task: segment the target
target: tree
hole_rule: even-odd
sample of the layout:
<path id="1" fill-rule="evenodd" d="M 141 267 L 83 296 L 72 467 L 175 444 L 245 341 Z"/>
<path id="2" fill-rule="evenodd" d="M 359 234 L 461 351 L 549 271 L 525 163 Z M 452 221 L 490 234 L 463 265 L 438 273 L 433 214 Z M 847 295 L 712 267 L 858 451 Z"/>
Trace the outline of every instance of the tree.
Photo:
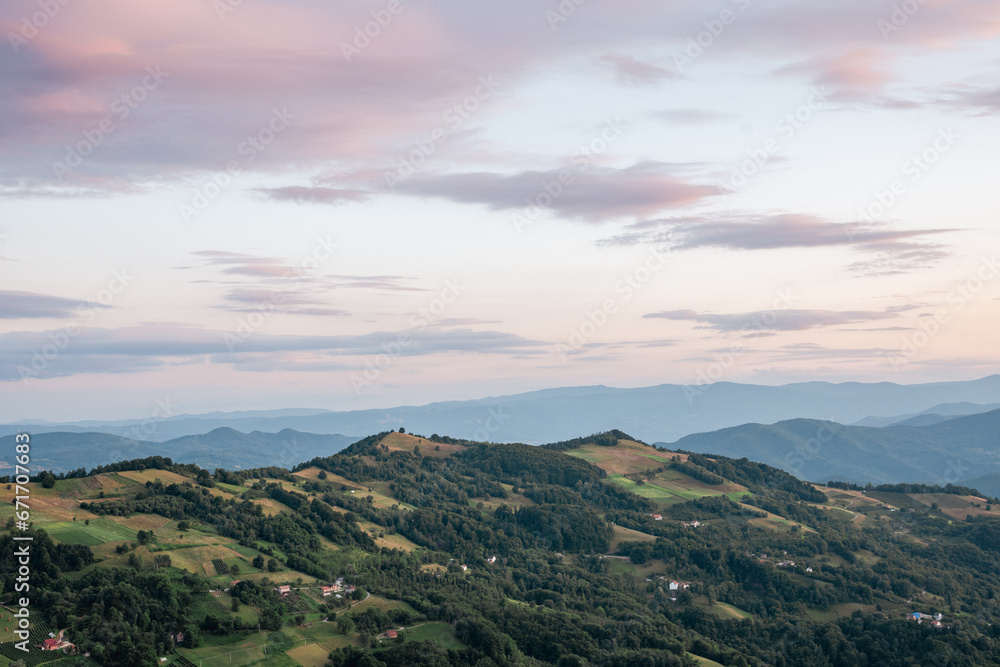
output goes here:
<path id="1" fill-rule="evenodd" d="M 189 520 L 180 520 L 177 527 L 181 531 L 185 531 L 189 530 L 191 526 Z"/>
<path id="2" fill-rule="evenodd" d="M 273 558 L 270 558 L 267 563 L 267 568 L 269 572 L 276 572 L 281 568 L 277 560 Z"/>
<path id="3" fill-rule="evenodd" d="M 328 478 L 328 474 L 326 471 L 322 470 L 318 473 L 318 478 L 321 480 L 325 480 Z"/>
<path id="4" fill-rule="evenodd" d="M 55 487 L 56 480 L 55 476 L 50 472 L 46 472 L 42 477 L 42 487 L 48 489 Z"/>
<path id="5" fill-rule="evenodd" d="M 240 568 L 238 564 L 233 564 L 230 568 L 230 572 L 235 575 L 239 574 L 240 570 Z"/>
<path id="6" fill-rule="evenodd" d="M 345 635 L 347 635 L 354 632 L 356 626 L 352 618 L 346 615 L 341 615 L 337 622 L 338 629 Z"/>
<path id="7" fill-rule="evenodd" d="M 252 563 L 253 567 L 262 571 L 265 567 L 265 560 L 263 555 L 259 554 L 253 559 Z"/>

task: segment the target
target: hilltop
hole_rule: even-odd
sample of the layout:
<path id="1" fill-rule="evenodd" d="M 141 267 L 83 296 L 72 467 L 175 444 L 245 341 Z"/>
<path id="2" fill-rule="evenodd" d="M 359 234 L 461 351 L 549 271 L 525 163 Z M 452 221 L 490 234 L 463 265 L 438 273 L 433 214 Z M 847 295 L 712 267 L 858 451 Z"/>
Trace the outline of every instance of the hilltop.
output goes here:
<path id="1" fill-rule="evenodd" d="M 158 455 L 56 477 L 45 473 L 32 486 L 35 641 L 59 630 L 100 665 L 194 664 L 355 665 L 783 665 L 904 664 L 927 660 L 929 644 L 940 665 L 999 664 L 998 602 L 984 593 L 1000 585 L 1000 511 L 972 489 L 905 486 L 866 488 L 809 484 L 765 463 L 656 448 L 618 430 L 544 445 L 492 444 L 441 436 L 386 431 L 360 440 L 338 453 L 315 456 L 293 466 L 215 472 Z M 11 520 L 0 536 L 0 590 L 12 591 Z M 943 614 L 943 629 L 905 619 L 917 612 Z M 63 656 L 35 650 L 30 665 Z M 0 662 L 20 656 L 0 645 Z M 0 519 L 13 517 L 13 506 L 1 504 Z"/>

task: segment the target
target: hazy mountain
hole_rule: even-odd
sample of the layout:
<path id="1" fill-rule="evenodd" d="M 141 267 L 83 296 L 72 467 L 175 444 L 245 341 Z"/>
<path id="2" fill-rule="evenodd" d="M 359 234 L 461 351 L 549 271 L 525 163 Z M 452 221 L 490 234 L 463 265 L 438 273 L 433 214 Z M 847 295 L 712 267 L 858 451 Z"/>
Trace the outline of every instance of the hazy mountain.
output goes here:
<path id="1" fill-rule="evenodd" d="M 1000 473 L 992 473 L 968 479 L 965 483 L 965 485 L 975 488 L 985 494 L 994 497 L 1000 497 Z"/>
<path id="2" fill-rule="evenodd" d="M 861 483 L 886 483 L 908 481 L 944 484 L 965 482 L 978 474 L 1000 472 L 1000 409 L 986 413 L 956 418 L 925 426 L 901 425 L 882 427 L 847 426 L 832 422 L 803 419 L 788 420 L 769 425 L 754 423 L 707 433 L 690 435 L 666 446 L 670 448 L 735 457 L 745 457 L 785 469 L 803 479 L 814 481 L 840 480 Z"/>
<path id="3" fill-rule="evenodd" d="M 210 470 L 220 467 L 228 469 L 241 469 L 268 466 L 290 467 L 301 461 L 317 456 L 328 456 L 340 451 L 358 438 L 335 434 L 321 434 L 303 433 L 288 429 L 275 433 L 254 432 L 242 433 L 230 428 L 219 428 L 201 435 L 185 436 L 162 443 L 142 441 L 105 433 L 85 433 L 55 432 L 33 435 L 31 439 L 31 466 L 62 472 L 84 467 L 89 470 L 97 466 L 124 460 L 158 455 L 172 458 L 175 462 L 193 463 Z M 13 451 L 14 439 L 13 435 L 0 438 L 0 446 Z M 8 474 L 9 470 L 0 469 L 0 474 Z"/>
<path id="4" fill-rule="evenodd" d="M 869 416 L 852 424 L 859 426 L 873 426 L 877 427 L 902 424 L 915 425 L 926 425 L 943 421 L 958 416 L 964 416 L 988 412 L 993 410 L 1000 409 L 1000 403 L 984 404 L 965 402 L 945 403 L 934 406 L 918 413 L 879 417 Z"/>
<path id="5" fill-rule="evenodd" d="M 943 422 L 958 418 L 956 416 L 936 414 L 931 413 L 918 415 L 892 423 L 893 426 L 925 426 Z"/>
<path id="6" fill-rule="evenodd" d="M 722 382 L 701 387 L 669 385 L 630 389 L 599 386 L 552 389 L 484 399 L 433 403 L 428 405 L 339 412 L 314 410 L 260 411 L 175 416 L 161 421 L 141 420 L 63 424 L 15 424 L 0 428 L 0 434 L 9 434 L 25 428 L 33 432 L 97 430 L 128 437 L 161 441 L 227 427 L 246 433 L 256 431 L 276 433 L 286 429 L 322 434 L 379 432 L 404 426 L 408 430 L 430 435 L 435 432 L 452 436 L 501 442 L 524 442 L 536 444 L 567 439 L 585 433 L 621 428 L 646 441 L 671 441 L 688 435 L 752 422 L 769 423 L 796 418 L 818 419 L 850 424 L 869 416 L 876 407 L 881 413 L 900 415 L 894 422 L 930 409 L 939 414 L 949 414 L 938 407 L 943 403 L 967 402 L 979 405 L 994 402 L 1000 404 L 1000 374 L 974 381 L 910 385 L 812 382 L 767 386 Z"/>

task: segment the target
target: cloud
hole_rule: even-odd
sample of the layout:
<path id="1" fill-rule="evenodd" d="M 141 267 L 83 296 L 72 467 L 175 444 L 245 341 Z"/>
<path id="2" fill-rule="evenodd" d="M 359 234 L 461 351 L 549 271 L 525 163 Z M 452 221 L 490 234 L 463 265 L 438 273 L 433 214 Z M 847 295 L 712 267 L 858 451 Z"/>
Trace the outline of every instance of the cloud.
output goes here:
<path id="1" fill-rule="evenodd" d="M 671 124 L 686 125 L 691 125 L 708 123 L 723 120 L 729 120 L 737 117 L 733 114 L 718 112 L 710 110 L 693 108 L 679 108 L 652 112 L 650 115 L 652 118 L 665 121 Z"/>
<path id="2" fill-rule="evenodd" d="M 508 91 L 560 63 L 592 66 L 595 56 L 624 83 L 645 84 L 668 80 L 671 74 L 655 62 L 643 62 L 630 53 L 678 53 L 718 15 L 718 7 L 647 0 L 588 6 L 555 32 L 536 2 L 515 0 L 496 6 L 438 0 L 408 5 L 360 52 L 346 59 L 342 49 L 371 18 L 370 9 L 350 3 L 264 0 L 234 6 L 220 23 L 215 4 L 197 0 L 151 0 L 140 7 L 122 0 L 95 0 L 71 8 L 72 20 L 52 20 L 29 41 L 0 51 L 0 77 L 6 84 L 0 100 L 0 185 L 25 194 L 54 190 L 64 195 L 130 192 L 217 172 L 235 159 L 244 172 L 285 174 L 291 165 L 303 169 L 339 167 L 383 168 L 416 138 L 441 125 L 442 114 L 474 92 L 482 75 L 496 76 Z M 728 63 L 765 62 L 764 70 L 791 72 L 827 82 L 850 94 L 875 96 L 913 71 L 901 64 L 911 55 L 966 46 L 973 40 L 995 38 L 1000 32 L 1000 0 L 947 0 L 921 4 L 919 11 L 885 39 L 877 24 L 892 17 L 893 3 L 850 0 L 827 6 L 801 1 L 768 5 L 732 3 L 737 22 L 706 49 L 704 58 Z M 104 121 L 114 125 L 82 163 L 58 179 L 51 166 Z M 269 196 L 297 202 L 335 203 L 363 198 L 363 194 L 277 188 Z M 261 151 L 247 143 L 266 130 L 277 108 L 293 118 Z M 120 102 L 147 79 L 149 66 L 166 72 L 164 80 L 127 104 Z M 31 16 L 39 10 L 36 0 L 7 0 L 5 17 Z M 20 18 L 0 19 L 0 34 L 18 34 Z"/>
<path id="3" fill-rule="evenodd" d="M 695 217 L 646 220 L 627 226 L 624 233 L 599 241 L 601 245 L 669 244 L 675 251 L 703 248 L 722 248 L 730 250 L 764 250 L 790 248 L 848 247 L 875 257 L 850 264 L 848 268 L 858 273 L 883 275 L 924 268 L 950 255 L 944 246 L 919 240 L 923 237 L 961 230 L 944 228 L 904 230 L 885 224 L 841 223 L 806 214 L 775 213 L 762 215 L 730 214 L 724 217 Z"/>
<path id="4" fill-rule="evenodd" d="M 360 190 L 356 190 L 320 187 L 288 186 L 277 188 L 259 188 L 255 191 L 275 201 L 293 202 L 299 204 L 331 204 L 354 203 L 366 200 L 371 193 Z"/>
<path id="5" fill-rule="evenodd" d="M 816 84 L 832 91 L 832 96 L 842 98 L 869 98 L 876 97 L 893 77 L 888 70 L 888 59 L 883 51 L 877 48 L 857 48 L 829 57 L 815 59 L 805 62 L 780 68 L 780 72 L 794 74 L 805 74 Z"/>
<path id="6" fill-rule="evenodd" d="M 441 354 L 543 354 L 543 343 L 505 332 L 462 329 L 411 329 L 398 332 L 381 331 L 358 335 L 314 336 L 274 335 L 255 333 L 235 344 L 232 333 L 176 324 L 147 324 L 117 329 L 82 328 L 57 355 L 33 366 L 34 352 L 52 341 L 50 335 L 61 335 L 63 330 L 0 334 L 0 381 L 21 380 L 23 368 L 33 369 L 29 376 L 41 379 L 95 372 L 140 372 L 170 365 L 204 363 L 239 366 L 252 362 L 259 371 L 266 362 L 272 370 L 317 371 L 317 363 L 342 367 L 363 368 L 365 356 L 385 354 L 386 347 L 401 341 L 399 356 L 414 357 Z M 352 358 L 354 364 L 347 364 L 344 358 Z"/>
<path id="7" fill-rule="evenodd" d="M 782 309 L 734 314 L 699 313 L 692 310 L 675 310 L 645 314 L 643 318 L 655 318 L 679 321 L 689 321 L 698 323 L 697 329 L 706 329 L 724 333 L 740 332 L 751 333 L 759 331 L 796 331 L 897 318 L 900 313 L 918 307 L 916 306 L 889 307 L 882 311 L 844 311 L 789 309 Z"/>
<path id="8" fill-rule="evenodd" d="M 493 210 L 522 209 L 533 203 L 567 218 L 591 221 L 598 221 L 626 217 L 639 217 L 689 205 L 719 194 L 719 190 L 714 186 L 690 183 L 677 175 L 678 166 L 648 160 L 626 168 L 590 167 L 585 170 L 569 169 L 554 169 L 543 171 L 526 171 L 509 174 L 483 172 L 414 177 L 398 186 L 397 191 L 404 194 L 441 198 L 460 203 L 482 204 Z"/>
<path id="9" fill-rule="evenodd" d="M 609 67 L 613 70 L 618 81 L 627 85 L 639 86 L 655 84 L 665 80 L 680 77 L 676 73 L 659 66 L 641 62 L 632 56 L 621 54 L 608 54 L 601 57 L 600 61 L 602 65 Z"/>
<path id="10" fill-rule="evenodd" d="M 54 296 L 20 291 L 0 291 L 0 319 L 18 319 L 41 318 L 67 319 L 75 317 L 82 308 L 105 308 L 100 304 Z"/>

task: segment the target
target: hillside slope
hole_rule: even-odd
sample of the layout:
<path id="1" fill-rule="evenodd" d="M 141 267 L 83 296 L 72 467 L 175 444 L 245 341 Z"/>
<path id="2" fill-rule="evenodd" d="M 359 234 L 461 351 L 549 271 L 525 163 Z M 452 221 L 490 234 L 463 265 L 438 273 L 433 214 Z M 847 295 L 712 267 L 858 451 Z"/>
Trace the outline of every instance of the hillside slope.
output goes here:
<path id="1" fill-rule="evenodd" d="M 58 632 L 99 665 L 254 665 L 429 667 L 480 665 L 539 667 L 572 665 L 694 667 L 700 663 L 749 666 L 916 664 L 1000 665 L 1000 602 L 982 592 L 1000 589 L 1000 516 L 983 497 L 927 487 L 872 489 L 814 487 L 763 463 L 658 450 L 618 430 L 549 445 L 493 444 L 393 432 L 366 437 L 337 454 L 305 460 L 293 469 L 207 470 L 154 457 L 59 479 L 47 488 L 31 483 L 32 644 Z M 0 590 L 11 591 L 16 581 L 14 506 L 0 501 L 0 569 Z M 941 627 L 905 620 L 912 612 L 941 613 Z M 0 664 L 17 657 L 7 630 L 0 638 Z M 59 656 L 33 648 L 26 658 L 35 665 Z"/>

